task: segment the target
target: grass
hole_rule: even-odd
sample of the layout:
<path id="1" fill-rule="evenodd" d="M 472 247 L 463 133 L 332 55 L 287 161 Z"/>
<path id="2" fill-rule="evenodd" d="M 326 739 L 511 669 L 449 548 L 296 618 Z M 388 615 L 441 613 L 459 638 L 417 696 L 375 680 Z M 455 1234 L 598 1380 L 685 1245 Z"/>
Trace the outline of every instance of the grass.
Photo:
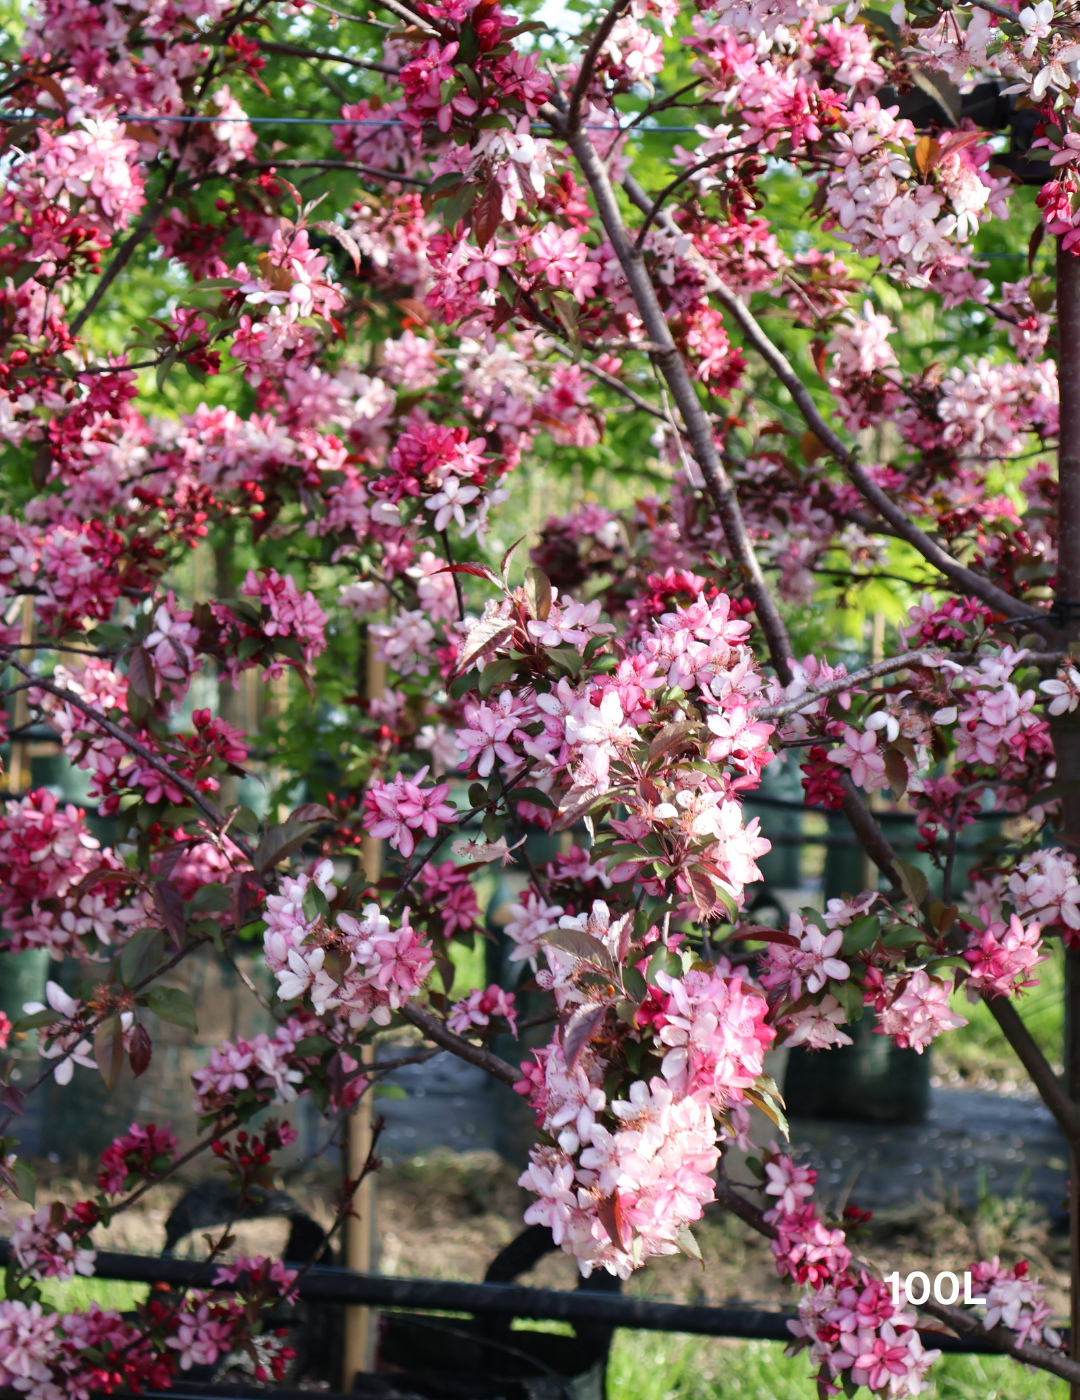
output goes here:
<path id="1" fill-rule="evenodd" d="M 51 1278 L 42 1282 L 41 1291 L 44 1301 L 59 1310 L 68 1311 L 87 1308 L 95 1300 L 102 1309 L 115 1309 L 120 1312 L 132 1310 L 146 1299 L 149 1285 L 78 1276 L 64 1283 Z"/>
<path id="2" fill-rule="evenodd" d="M 939 1038 L 933 1047 L 935 1071 L 948 1082 L 990 1088 L 1009 1083 L 1031 1088 L 1023 1069 L 985 1004 L 971 1005 L 961 991 L 950 999 L 953 1009 L 968 1019 L 968 1025 Z M 1063 1055 L 1065 979 L 1063 947 L 1058 939 L 1046 940 L 1051 955 L 1033 971 L 1040 983 L 1018 999 L 1017 1008 L 1032 1035 L 1050 1062 L 1060 1070 Z"/>
<path id="3" fill-rule="evenodd" d="M 615 1335 L 609 1364 L 607 1386 L 609 1400 L 767 1400 L 818 1400 L 805 1356 L 785 1357 L 781 1343 L 732 1341 L 682 1335 L 619 1331 Z M 1030 1371 L 1007 1358 L 953 1355 L 941 1358 L 930 1371 L 931 1388 L 925 1393 L 934 1400 L 1067 1400 L 1068 1385 L 1045 1372 Z"/>

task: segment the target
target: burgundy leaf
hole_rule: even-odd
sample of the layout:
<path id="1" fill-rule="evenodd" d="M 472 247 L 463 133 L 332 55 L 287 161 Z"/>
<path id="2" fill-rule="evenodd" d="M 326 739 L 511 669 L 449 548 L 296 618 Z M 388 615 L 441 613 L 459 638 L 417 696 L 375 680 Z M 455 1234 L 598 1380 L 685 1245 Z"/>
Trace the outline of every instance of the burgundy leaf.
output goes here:
<path id="1" fill-rule="evenodd" d="M 604 1004 L 581 1007 L 572 1016 L 563 1034 L 563 1044 L 564 1056 L 567 1067 L 572 1070 L 585 1047 L 606 1016 L 607 1008 Z"/>
<path id="2" fill-rule="evenodd" d="M 150 1065 L 152 1054 L 152 1043 L 150 1035 L 143 1025 L 137 1023 L 131 1034 L 128 1053 L 133 1073 L 136 1078 L 142 1075 Z"/>

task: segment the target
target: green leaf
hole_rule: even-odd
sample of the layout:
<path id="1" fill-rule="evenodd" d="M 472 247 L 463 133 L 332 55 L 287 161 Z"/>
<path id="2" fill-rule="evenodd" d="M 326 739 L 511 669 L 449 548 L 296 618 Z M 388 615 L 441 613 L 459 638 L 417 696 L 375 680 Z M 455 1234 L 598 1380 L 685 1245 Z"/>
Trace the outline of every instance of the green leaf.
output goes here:
<path id="1" fill-rule="evenodd" d="M 845 929 L 841 951 L 846 954 L 853 954 L 864 950 L 872 945 L 880 935 L 880 920 L 875 915 L 866 915 L 856 920 Z"/>
<path id="2" fill-rule="evenodd" d="M 303 912 L 308 920 L 312 921 L 319 917 L 328 918 L 330 911 L 328 902 L 322 891 L 313 883 L 309 883 L 304 895 L 303 906 Z"/>
<path id="3" fill-rule="evenodd" d="M 926 941 L 926 935 L 922 930 L 910 925 L 901 924 L 892 926 L 883 936 L 881 940 L 884 947 L 891 948 L 910 947 Z"/>
<path id="4" fill-rule="evenodd" d="M 467 693 L 476 687 L 480 677 L 475 671 L 470 671 L 455 678 L 451 683 L 449 690 L 451 698 L 458 700 L 462 699 Z"/>
<path id="5" fill-rule="evenodd" d="M 164 987 L 153 987 L 147 995 L 146 1004 L 160 1019 L 197 1031 L 196 1011 L 188 994 L 181 989 Z"/>
<path id="6" fill-rule="evenodd" d="M 481 696 L 486 699 L 495 688 L 508 682 L 512 678 L 517 666 L 516 660 L 508 659 L 499 659 L 487 663 L 479 675 L 479 688 Z"/>
<path id="7" fill-rule="evenodd" d="M 40 1011 L 21 1017 L 14 1023 L 13 1030 L 18 1033 L 50 1025 L 60 1019 L 59 1013 L 46 1008 Z"/>
<path id="8" fill-rule="evenodd" d="M 556 804 L 552 800 L 549 795 L 535 787 L 513 788 L 511 795 L 515 800 L 523 800 L 548 810 L 557 810 Z"/>
<path id="9" fill-rule="evenodd" d="M 144 928 L 137 931 L 125 945 L 120 955 L 119 966 L 121 980 L 126 987 L 135 987 L 160 964 L 164 950 L 164 934 L 160 928 Z"/>
<path id="10" fill-rule="evenodd" d="M 624 987 L 630 996 L 634 997 L 639 1003 L 645 999 L 648 994 L 648 985 L 645 978 L 636 966 L 624 967 L 622 978 Z"/>
<path id="11" fill-rule="evenodd" d="M 18 1197 L 32 1206 L 36 1206 L 36 1174 L 28 1163 L 17 1159 L 10 1169 Z"/>
<path id="12" fill-rule="evenodd" d="M 230 892 L 224 885 L 218 882 L 213 882 L 201 886 L 194 894 L 191 901 L 193 909 L 200 912 L 221 911 L 230 908 L 231 900 Z"/>
<path id="13" fill-rule="evenodd" d="M 927 878 L 923 872 L 915 866 L 904 860 L 897 858 L 895 865 L 905 892 L 916 909 L 920 908 L 928 892 L 929 887 Z"/>

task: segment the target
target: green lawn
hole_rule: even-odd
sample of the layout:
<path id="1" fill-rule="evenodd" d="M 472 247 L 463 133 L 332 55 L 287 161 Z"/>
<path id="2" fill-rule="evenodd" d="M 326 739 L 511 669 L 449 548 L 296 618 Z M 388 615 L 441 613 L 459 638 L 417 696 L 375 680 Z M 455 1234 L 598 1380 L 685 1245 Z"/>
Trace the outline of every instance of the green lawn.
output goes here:
<path id="1" fill-rule="evenodd" d="M 615 1335 L 608 1372 L 608 1400 L 747 1400 L 817 1400 L 817 1388 L 809 1377 L 809 1365 L 805 1357 L 786 1358 L 780 1343 L 728 1341 L 673 1334 L 620 1331 Z M 1068 1385 L 1044 1372 L 1032 1372 L 1007 1359 L 955 1355 L 941 1358 L 929 1374 L 933 1384 L 927 1395 L 935 1400 L 1067 1400 Z"/>

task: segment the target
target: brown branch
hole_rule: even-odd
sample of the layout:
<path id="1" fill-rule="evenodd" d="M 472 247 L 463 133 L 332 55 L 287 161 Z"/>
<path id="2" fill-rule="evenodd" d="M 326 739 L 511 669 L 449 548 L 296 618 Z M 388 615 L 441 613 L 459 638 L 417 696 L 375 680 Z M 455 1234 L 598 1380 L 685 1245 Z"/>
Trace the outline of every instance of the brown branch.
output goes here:
<path id="1" fill-rule="evenodd" d="M 569 97 L 563 134 L 568 138 L 573 137 L 579 131 L 581 120 L 581 109 L 599 57 L 600 51 L 615 25 L 628 8 L 629 0 L 617 0 L 599 25 L 583 57 L 579 73 Z"/>
<path id="2" fill-rule="evenodd" d="M 763 1235 L 773 1239 L 778 1238 L 778 1231 L 775 1226 L 765 1221 L 763 1211 L 736 1191 L 721 1169 L 716 1186 L 716 1200 L 725 1208 Z"/>
<path id="3" fill-rule="evenodd" d="M 447 1029 L 445 1025 L 424 1008 L 410 1003 L 401 1008 L 399 1014 L 423 1033 L 424 1037 L 468 1062 L 482 1069 L 511 1087 L 521 1079 L 520 1072 L 489 1050 L 475 1045 Z"/>
<path id="4" fill-rule="evenodd" d="M 395 172 L 386 171 L 352 162 L 316 159 L 304 160 L 296 159 L 256 162 L 245 162 L 235 167 L 231 173 L 243 173 L 254 170 L 272 170 L 286 168 L 304 169 L 346 170 L 355 171 L 373 178 L 409 184 L 425 189 L 429 188 L 430 182 L 423 179 Z M 346 121 L 340 125 L 349 125 Z M 331 125 L 339 125 L 336 121 Z"/>
<path id="5" fill-rule="evenodd" d="M 1027 1342 L 1018 1343 L 1013 1332 L 1001 1325 L 988 1330 L 978 1318 L 961 1308 L 929 1302 L 917 1305 L 919 1310 L 946 1324 L 961 1336 L 981 1341 L 1021 1362 L 1046 1370 L 1075 1384 L 1080 1384 L 1080 1363 L 1048 1348 Z M 923 1333 L 924 1339 L 934 1334 Z"/>
<path id="6" fill-rule="evenodd" d="M 257 47 L 265 52 L 342 64 L 355 68 L 382 73 L 391 76 L 396 76 L 399 70 L 387 65 L 371 61 L 357 59 L 343 55 L 310 48 L 300 45 L 260 39 L 256 41 Z"/>
<path id="7" fill-rule="evenodd" d="M 1080 1109 L 1070 1097 L 1024 1023 L 1011 999 L 1005 996 L 992 997 L 984 996 L 983 1000 L 1024 1067 L 1044 1102 L 1051 1112 L 1074 1150 L 1080 1147 Z"/>
<path id="8" fill-rule="evenodd" d="M 73 336 L 77 336 L 85 323 L 99 305 L 112 283 L 127 264 L 137 248 L 147 235 L 159 215 L 163 201 L 167 199 L 180 167 L 180 157 L 172 161 L 166 173 L 164 183 L 157 197 L 147 207 L 142 217 L 117 251 L 81 310 L 71 323 L 70 329 Z"/>
<path id="9" fill-rule="evenodd" d="M 754 712 L 755 718 L 765 720 L 783 719 L 806 708 L 820 700 L 843 692 L 865 681 L 870 680 L 910 667 L 927 664 L 924 658 L 933 648 L 923 648 L 902 653 L 865 667 L 817 687 L 810 687 L 799 697 L 770 706 L 758 707 Z"/>
<path id="10" fill-rule="evenodd" d="M 203 795 L 193 783 L 175 773 L 166 762 L 153 753 L 147 746 L 132 736 L 79 696 L 42 678 L 35 677 L 26 665 L 11 657 L 7 662 L 33 682 L 34 687 L 45 691 L 71 705 L 89 717 L 106 733 L 116 739 L 182 790 L 208 819 L 219 829 L 225 825 L 226 818 Z M 253 861 L 253 854 L 241 836 L 229 838 Z"/>
<path id="11" fill-rule="evenodd" d="M 894 529 L 899 537 L 907 541 L 930 563 L 958 587 L 976 596 L 1007 617 L 1029 617 L 1031 610 L 1029 606 L 957 561 L 914 523 L 903 508 L 898 505 L 876 484 L 819 411 L 810 393 L 785 356 L 766 334 L 741 298 L 721 283 L 713 288 L 716 296 L 739 326 L 746 340 L 759 354 L 788 391 L 808 426 L 839 463 L 863 496 Z"/>
<path id="12" fill-rule="evenodd" d="M 846 770 L 840 770 L 840 784 L 844 791 L 842 809 L 861 847 L 894 888 L 899 888 L 901 883 L 895 863 L 896 853 Z"/>
<path id="13" fill-rule="evenodd" d="M 773 664 L 783 684 L 790 683 L 792 648 L 780 611 L 765 579 L 731 481 L 717 451 L 712 424 L 674 342 L 641 253 L 630 240 L 609 176 L 586 132 L 580 130 L 568 136 L 561 112 L 551 104 L 545 104 L 542 114 L 557 134 L 566 137 L 594 197 L 600 218 L 633 293 L 647 335 L 660 349 L 651 356 L 664 376 L 685 425 L 687 438 L 723 527 L 729 551 L 741 571 L 756 606 L 758 620 L 768 644 Z"/>

